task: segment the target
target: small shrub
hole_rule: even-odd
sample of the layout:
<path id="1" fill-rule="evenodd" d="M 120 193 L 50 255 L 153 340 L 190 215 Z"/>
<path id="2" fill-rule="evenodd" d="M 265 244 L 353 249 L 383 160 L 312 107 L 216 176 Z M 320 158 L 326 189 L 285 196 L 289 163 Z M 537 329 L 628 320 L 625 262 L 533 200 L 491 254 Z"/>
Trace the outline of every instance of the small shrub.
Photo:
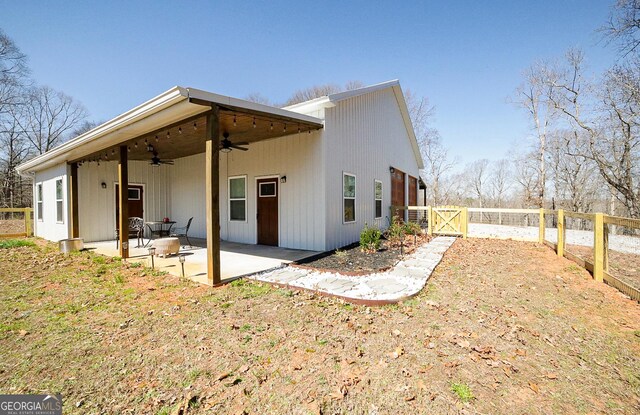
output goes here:
<path id="1" fill-rule="evenodd" d="M 474 397 L 470 389 L 466 384 L 462 383 L 451 383 L 451 391 L 455 393 L 460 400 L 460 401 L 464 403 L 468 402 L 474 398 Z"/>
<path id="2" fill-rule="evenodd" d="M 420 235 L 422 232 L 420 225 L 414 222 L 408 222 L 403 225 L 403 230 L 405 234 L 410 235 Z"/>
<path id="3" fill-rule="evenodd" d="M 335 254 L 337 259 L 341 260 L 342 261 L 346 260 L 348 256 L 348 254 L 346 251 L 338 249 L 336 249 Z"/>
<path id="4" fill-rule="evenodd" d="M 35 246 L 35 243 L 29 240 L 21 239 L 10 239 L 6 240 L 0 240 L 0 249 L 5 249 L 21 247 L 28 246 Z"/>
<path id="5" fill-rule="evenodd" d="M 400 243 L 404 238 L 405 233 L 404 230 L 404 225 L 402 221 L 398 216 L 394 216 L 391 224 L 385 233 L 385 237 L 389 240 L 394 243 Z"/>
<path id="6" fill-rule="evenodd" d="M 365 251 L 377 251 L 380 247 L 381 241 L 380 239 L 382 235 L 379 229 L 375 227 L 370 227 L 366 224 L 360 235 L 360 247 Z"/>

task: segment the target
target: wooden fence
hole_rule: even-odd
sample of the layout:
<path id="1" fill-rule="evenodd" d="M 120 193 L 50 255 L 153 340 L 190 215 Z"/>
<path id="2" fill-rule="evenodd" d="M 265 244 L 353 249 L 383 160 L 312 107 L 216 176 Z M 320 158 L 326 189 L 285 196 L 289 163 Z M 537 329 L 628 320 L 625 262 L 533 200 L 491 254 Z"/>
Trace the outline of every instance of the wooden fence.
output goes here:
<path id="1" fill-rule="evenodd" d="M 423 221 L 429 235 L 457 235 L 466 238 L 468 233 L 469 213 L 486 214 L 525 214 L 538 216 L 538 242 L 550 246 L 561 257 L 565 257 L 575 262 L 590 272 L 596 281 L 604 282 L 616 288 L 633 299 L 640 302 L 640 290 L 611 274 L 609 267 L 609 226 L 619 226 L 635 230 L 640 230 L 640 219 L 635 219 L 608 215 L 601 213 L 581 213 L 562 210 L 490 208 L 470 208 L 451 206 L 438 207 L 424 206 L 391 206 L 392 216 L 396 216 L 398 211 L 416 211 L 424 213 L 415 215 Z M 566 250 L 566 222 L 567 218 L 579 219 L 593 223 L 593 262 L 589 259 L 581 258 Z M 555 215 L 554 223 L 557 227 L 557 244 L 545 239 L 546 217 Z"/>
<path id="2" fill-rule="evenodd" d="M 24 232 L 17 232 L 1 233 L 4 231 L 0 228 L 0 238 L 20 237 L 31 236 L 33 235 L 32 230 L 32 216 L 33 208 L 0 208 L 0 214 L 13 213 L 23 213 L 24 228 Z M 0 222 L 6 221 L 4 219 L 0 219 Z M 16 221 L 20 219 L 12 219 Z"/>

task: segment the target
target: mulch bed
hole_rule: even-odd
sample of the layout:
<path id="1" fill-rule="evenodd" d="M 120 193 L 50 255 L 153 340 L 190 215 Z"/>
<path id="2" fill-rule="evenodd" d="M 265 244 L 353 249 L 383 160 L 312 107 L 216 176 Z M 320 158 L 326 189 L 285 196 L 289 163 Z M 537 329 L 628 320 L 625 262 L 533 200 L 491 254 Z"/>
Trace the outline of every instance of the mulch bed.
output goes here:
<path id="1" fill-rule="evenodd" d="M 382 240 L 381 248 L 375 252 L 368 252 L 364 251 L 358 246 L 354 246 L 338 250 L 326 256 L 307 262 L 303 261 L 292 265 L 295 267 L 318 270 L 318 271 L 331 272 L 346 275 L 362 275 L 374 272 L 382 272 L 391 268 L 397 264 L 402 258 L 402 254 L 407 255 L 413 252 L 417 246 L 427 243 L 431 238 L 426 235 L 417 237 L 416 244 L 413 236 L 407 236 L 404 241 L 402 251 L 399 243 L 392 243 L 388 240 Z"/>

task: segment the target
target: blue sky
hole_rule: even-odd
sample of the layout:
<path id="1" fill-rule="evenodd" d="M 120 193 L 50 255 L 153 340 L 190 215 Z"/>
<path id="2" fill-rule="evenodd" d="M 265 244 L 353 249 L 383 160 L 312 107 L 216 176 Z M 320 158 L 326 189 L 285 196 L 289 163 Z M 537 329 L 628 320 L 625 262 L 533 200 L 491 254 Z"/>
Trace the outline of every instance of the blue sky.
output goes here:
<path id="1" fill-rule="evenodd" d="M 190 86 L 241 98 L 256 91 L 276 102 L 282 102 L 297 89 L 330 82 L 340 84 L 356 79 L 371 84 L 398 78 L 403 87 L 428 98 L 436 108 L 434 123 L 450 152 L 464 163 L 477 158 L 499 159 L 515 146 L 524 146 L 531 131 L 525 114 L 507 101 L 521 81 L 521 72 L 536 60 L 560 58 L 570 46 L 584 49 L 588 64 L 595 73 L 613 64 L 615 51 L 602 42 L 595 31 L 606 22 L 613 1 L 576 0 L 536 1 L 437 1 L 423 2 L 341 1 L 306 2 L 138 1 L 0 1 L 0 26 L 28 56 L 34 80 L 60 90 L 83 102 L 94 120 L 107 120 L 175 85 Z"/>

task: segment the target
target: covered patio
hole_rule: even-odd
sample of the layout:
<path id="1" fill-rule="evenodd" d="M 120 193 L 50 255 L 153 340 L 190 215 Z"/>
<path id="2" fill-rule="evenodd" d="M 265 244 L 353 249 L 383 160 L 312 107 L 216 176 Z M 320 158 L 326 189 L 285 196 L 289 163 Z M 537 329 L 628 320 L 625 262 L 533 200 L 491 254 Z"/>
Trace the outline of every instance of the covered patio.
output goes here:
<path id="1" fill-rule="evenodd" d="M 298 250 L 269 246 L 245 244 L 220 241 L 220 273 L 221 283 L 225 283 L 240 277 L 254 274 L 276 268 L 282 265 L 320 253 L 315 251 Z M 205 284 L 209 283 L 207 272 L 207 244 L 205 239 L 197 238 L 191 238 L 192 246 L 182 245 L 178 254 L 164 258 L 156 255 L 153 259 L 154 268 L 159 271 L 164 271 L 177 276 L 182 276 L 182 266 L 179 260 L 179 255 L 184 255 L 184 277 Z M 116 247 L 115 240 L 86 243 L 84 248 L 100 254 L 110 256 L 120 256 L 120 250 Z M 147 266 L 151 267 L 152 263 L 148 248 L 143 246 L 135 247 L 131 241 L 129 251 L 129 258 L 131 262 L 140 262 Z M 145 244 L 149 241 L 144 239 Z"/>
<path id="2" fill-rule="evenodd" d="M 129 217 L 136 216 L 130 212 L 130 187 L 139 182 L 134 178 L 144 176 L 148 181 L 142 188 L 148 204 L 143 220 L 160 220 L 171 211 L 170 199 L 180 200 L 173 205 L 173 215 L 182 217 L 197 216 L 201 231 L 195 246 L 186 251 L 185 274 L 208 285 L 218 285 L 227 279 L 272 268 L 284 262 L 301 258 L 316 252 L 228 243 L 221 240 L 220 202 L 225 200 L 220 191 L 220 153 L 244 152 L 257 143 L 297 134 L 301 141 L 313 136 L 312 132 L 323 128 L 323 120 L 311 116 L 190 88 L 176 87 L 70 141 L 50 152 L 46 160 L 39 163 L 42 168 L 66 163 L 68 179 L 68 214 L 69 237 L 84 238 L 87 246 L 107 255 L 141 258 L 148 254 L 146 249 L 134 248 L 128 232 L 118 232 L 119 243 L 117 253 L 112 235 L 116 229 L 129 229 Z M 180 265 L 177 257 L 157 258 L 157 268 L 180 274 Z M 203 182 L 202 190 L 189 188 L 190 195 L 196 193 L 202 204 L 195 207 L 184 190 L 184 184 L 195 178 Z M 115 192 L 115 216 L 111 196 L 95 187 L 96 180 Z M 183 191 L 172 196 L 167 181 L 170 177 L 175 182 L 172 186 Z M 192 161 L 195 155 L 203 156 L 203 167 L 196 163 Z M 224 160 L 227 171 L 232 159 Z M 201 207 L 203 211 L 192 212 Z M 87 183 L 90 176 L 91 188 Z"/>

